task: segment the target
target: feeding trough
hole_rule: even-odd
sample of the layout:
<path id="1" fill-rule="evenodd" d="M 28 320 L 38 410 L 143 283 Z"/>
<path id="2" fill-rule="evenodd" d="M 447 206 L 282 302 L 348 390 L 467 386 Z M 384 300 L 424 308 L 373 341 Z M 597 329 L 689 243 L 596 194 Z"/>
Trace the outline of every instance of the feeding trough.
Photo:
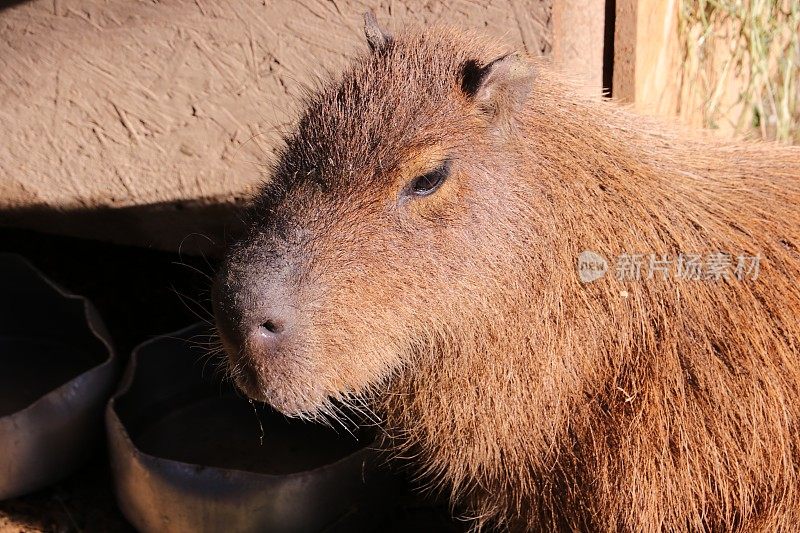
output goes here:
<path id="1" fill-rule="evenodd" d="M 0 253 L 0 345 L 0 501 L 40 489 L 67 476 L 89 456 L 102 433 L 102 412 L 116 378 L 113 351 L 105 329 L 93 306 L 84 298 L 66 293 L 46 278 L 19 255 Z"/>
<path id="2" fill-rule="evenodd" d="M 382 461 L 371 446 L 372 438 L 364 432 L 337 431 L 320 425 L 290 420 L 264 406 L 254 406 L 221 381 L 206 359 L 204 351 L 192 342 L 209 333 L 200 325 L 144 343 L 134 351 L 119 392 L 109 403 L 106 414 L 108 437 L 118 502 L 127 519 L 140 531 L 319 531 L 362 529 L 380 519 L 382 510 L 393 502 L 394 482 L 386 472 L 376 466 Z"/>

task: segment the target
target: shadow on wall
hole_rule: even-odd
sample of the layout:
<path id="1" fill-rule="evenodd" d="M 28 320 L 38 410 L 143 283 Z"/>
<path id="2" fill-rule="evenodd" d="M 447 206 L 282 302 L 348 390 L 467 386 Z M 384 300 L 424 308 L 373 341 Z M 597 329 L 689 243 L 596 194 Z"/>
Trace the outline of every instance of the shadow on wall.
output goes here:
<path id="1" fill-rule="evenodd" d="M 0 11 L 4 10 L 4 9 L 12 7 L 19 4 L 25 3 L 28 0 L 0 0 Z"/>
<path id="2" fill-rule="evenodd" d="M 126 245 L 134 245 L 166 251 L 195 255 L 201 254 L 219 258 L 230 239 L 244 229 L 239 216 L 241 207 L 233 204 L 206 204 L 194 201 L 176 203 L 160 203 L 137 206 L 89 208 L 72 208 L 58 209 L 51 206 L 34 204 L 25 207 L 0 209 L 0 227 L 11 227 L 22 228 L 60 235 L 68 235 Z"/>

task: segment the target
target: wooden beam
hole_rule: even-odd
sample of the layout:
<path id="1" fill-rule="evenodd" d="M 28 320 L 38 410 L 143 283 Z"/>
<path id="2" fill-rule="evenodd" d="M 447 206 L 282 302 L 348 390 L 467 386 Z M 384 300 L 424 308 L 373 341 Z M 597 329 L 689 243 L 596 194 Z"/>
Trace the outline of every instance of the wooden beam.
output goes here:
<path id="1" fill-rule="evenodd" d="M 605 10 L 605 0 L 553 0 L 553 55 L 556 65 L 564 71 L 583 81 L 598 95 L 602 92 L 603 72 L 603 57 Z"/>
<path id="2" fill-rule="evenodd" d="M 613 88 L 614 97 L 624 102 L 633 103 L 638 111 L 651 114 L 672 116 L 678 114 L 680 98 L 680 67 L 681 63 L 678 21 L 678 0 L 617 0 L 616 11 L 615 46 Z"/>

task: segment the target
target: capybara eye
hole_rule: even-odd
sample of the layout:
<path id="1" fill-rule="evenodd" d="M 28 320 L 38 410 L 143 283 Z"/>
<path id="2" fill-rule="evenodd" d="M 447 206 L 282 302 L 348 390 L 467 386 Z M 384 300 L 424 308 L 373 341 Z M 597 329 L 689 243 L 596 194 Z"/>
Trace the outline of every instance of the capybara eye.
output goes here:
<path id="1" fill-rule="evenodd" d="M 439 188 L 448 176 L 450 171 L 450 162 L 448 159 L 435 169 L 414 179 L 411 183 L 409 190 L 412 195 L 419 196 L 426 196 L 432 193 Z"/>

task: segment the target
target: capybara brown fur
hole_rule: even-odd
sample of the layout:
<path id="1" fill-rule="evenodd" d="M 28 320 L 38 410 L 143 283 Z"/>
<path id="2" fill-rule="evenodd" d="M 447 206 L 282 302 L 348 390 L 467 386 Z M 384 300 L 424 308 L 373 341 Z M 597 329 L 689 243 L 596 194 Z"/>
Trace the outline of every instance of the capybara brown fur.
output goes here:
<path id="1" fill-rule="evenodd" d="M 336 418 L 344 405 L 377 415 L 386 431 L 385 446 L 413 459 L 430 485 L 448 490 L 456 509 L 478 528 L 489 525 L 516 530 L 637 531 L 797 531 L 800 520 L 800 149 L 769 144 L 722 141 L 639 116 L 622 106 L 590 96 L 547 65 L 490 38 L 447 28 L 408 29 L 392 37 L 367 18 L 369 48 L 337 80 L 324 83 L 305 103 L 305 110 L 247 216 L 249 230 L 230 250 L 214 286 L 215 314 L 234 380 L 249 395 L 293 417 Z M 587 250 L 610 261 L 643 257 L 640 277 L 618 266 L 590 283 L 579 274 L 578 257 Z M 692 257 L 702 257 L 694 276 L 687 276 Z"/>

